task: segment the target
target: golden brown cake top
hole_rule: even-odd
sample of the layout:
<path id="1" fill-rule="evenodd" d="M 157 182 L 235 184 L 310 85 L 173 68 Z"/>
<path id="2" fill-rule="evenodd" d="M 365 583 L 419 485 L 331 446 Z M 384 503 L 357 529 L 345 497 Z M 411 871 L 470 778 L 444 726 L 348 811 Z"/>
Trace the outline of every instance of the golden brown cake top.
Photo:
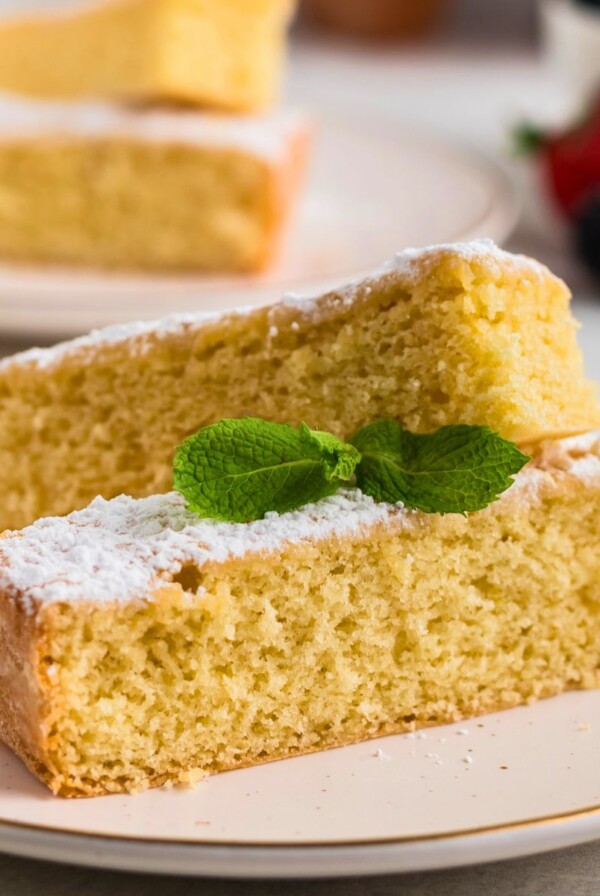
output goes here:
<path id="1" fill-rule="evenodd" d="M 253 554 L 276 552 L 285 546 L 363 532 L 376 525 L 393 522 L 395 526 L 412 526 L 423 522 L 425 514 L 396 505 L 377 503 L 356 489 L 343 489 L 333 496 L 288 514 L 269 513 L 264 519 L 242 524 L 203 520 L 185 509 L 184 498 L 175 492 L 136 500 L 123 495 L 111 500 L 96 498 L 87 508 L 64 517 L 42 519 L 26 529 L 6 534 L 0 542 L 0 591 L 17 597 L 32 610 L 41 602 L 113 602 L 148 598 L 189 563 L 199 567 L 211 562 L 219 563 Z M 483 514 L 509 502 L 530 501 L 543 485 L 569 476 L 589 485 L 600 485 L 600 436 L 594 434 L 543 444 L 539 456 L 516 476 L 514 485 Z"/>
<path id="2" fill-rule="evenodd" d="M 353 281 L 328 294 L 299 296 L 290 292 L 268 311 L 274 322 L 282 306 L 293 309 L 301 320 L 315 320 L 337 308 L 350 305 L 368 294 L 371 284 L 383 277 L 397 278 L 399 282 L 408 284 L 425 275 L 441 256 L 479 267 L 492 278 L 498 278 L 503 270 L 517 271 L 526 279 L 534 279 L 541 282 L 554 276 L 545 266 L 526 256 L 505 252 L 490 239 L 478 239 L 467 242 L 435 245 L 417 249 L 409 248 L 400 252 L 367 277 Z M 196 329 L 231 316 L 241 317 L 255 310 L 251 306 L 217 312 L 206 312 L 174 314 L 158 320 L 140 321 L 103 328 L 49 348 L 35 348 L 1 360 L 0 371 L 14 366 L 32 365 L 41 369 L 53 367 L 71 355 L 85 356 L 91 364 L 96 354 L 106 346 L 129 341 L 131 354 L 143 354 L 150 342 L 187 329 Z"/>

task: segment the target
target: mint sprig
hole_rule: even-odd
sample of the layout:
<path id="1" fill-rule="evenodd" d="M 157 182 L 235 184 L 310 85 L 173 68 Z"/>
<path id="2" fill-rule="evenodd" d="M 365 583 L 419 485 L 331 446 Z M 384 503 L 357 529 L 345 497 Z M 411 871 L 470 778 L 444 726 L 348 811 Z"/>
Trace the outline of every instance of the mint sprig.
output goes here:
<path id="1" fill-rule="evenodd" d="M 312 430 L 303 422 L 300 426 L 300 444 L 307 456 L 320 459 L 324 466 L 324 475 L 327 481 L 350 479 L 360 458 L 360 454 L 355 447 L 342 441 L 332 434 L 322 431 Z"/>
<path id="2" fill-rule="evenodd" d="M 261 518 L 269 511 L 285 512 L 290 511 L 334 493 L 352 474 L 360 456 L 356 448 L 327 433 L 312 430 L 304 423 L 298 430 L 289 425 L 268 422 L 257 418 L 226 419 L 202 429 L 184 441 L 177 449 L 174 464 L 174 487 L 186 497 L 189 509 L 204 517 L 235 522 L 244 522 Z"/>
<path id="3" fill-rule="evenodd" d="M 512 477 L 530 460 L 514 444 L 502 438 L 486 426 L 466 425 L 445 426 L 430 434 L 412 434 L 394 420 L 381 420 L 364 427 L 350 440 L 362 455 L 356 473 L 357 487 L 376 500 L 392 503 L 402 502 L 406 507 L 418 509 L 428 513 L 463 513 L 481 510 L 497 499 L 512 483 Z"/>
<path id="4" fill-rule="evenodd" d="M 248 417 L 240 419 L 226 419 L 202 429 L 184 441 L 176 451 L 174 466 L 174 487 L 186 497 L 188 508 L 203 517 L 235 522 L 244 522 L 261 518 L 269 511 L 286 512 L 317 501 L 335 492 L 355 476 L 358 487 L 377 501 L 397 503 L 429 513 L 465 513 L 484 509 L 512 484 L 512 478 L 530 459 L 516 447 L 485 426 L 456 425 L 443 427 L 432 434 L 412 434 L 394 420 L 381 420 L 364 427 L 347 443 L 329 433 L 311 429 L 303 422 L 299 428 Z"/>

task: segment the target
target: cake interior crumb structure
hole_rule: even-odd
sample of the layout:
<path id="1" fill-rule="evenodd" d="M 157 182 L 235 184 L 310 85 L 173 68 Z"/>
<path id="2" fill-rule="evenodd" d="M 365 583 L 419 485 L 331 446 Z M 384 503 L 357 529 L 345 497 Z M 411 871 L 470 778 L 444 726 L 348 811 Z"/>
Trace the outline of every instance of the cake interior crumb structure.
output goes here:
<path id="1" fill-rule="evenodd" d="M 0 528 L 24 526 L 42 515 L 66 513 L 85 506 L 98 494 L 108 498 L 122 493 L 140 497 L 170 490 L 175 445 L 200 427 L 226 417 L 253 416 L 321 428 L 346 438 L 361 426 L 383 416 L 398 419 L 413 432 L 427 432 L 451 423 L 487 424 L 505 437 L 521 444 L 584 432 L 600 427 L 596 387 L 585 378 L 566 286 L 536 261 L 501 251 L 485 240 L 402 253 L 379 272 L 362 281 L 312 300 L 289 298 L 271 307 L 213 315 L 184 315 L 157 322 L 108 329 L 48 350 L 34 350 L 0 362 Z"/>
<path id="2" fill-rule="evenodd" d="M 124 108 L 107 104 L 43 103 L 3 99 L 0 103 L 0 258 L 19 263 L 43 263 L 129 270 L 249 273 L 264 270 L 277 259 L 302 179 L 312 133 L 306 116 L 293 110 L 258 116 L 219 116 L 192 109 Z"/>
<path id="3" fill-rule="evenodd" d="M 600 510 L 600 444 L 594 437 L 547 444 L 499 501 L 477 514 L 439 516 L 378 504 L 351 489 L 296 512 L 244 525 L 200 521 L 185 510 L 180 495 L 95 500 L 87 509 L 65 518 L 43 520 L 0 539 L 0 735 L 53 791 L 67 797 L 136 790 L 170 781 L 191 781 L 209 773 L 485 713 L 576 688 L 600 686 L 600 556 L 597 539 Z"/>

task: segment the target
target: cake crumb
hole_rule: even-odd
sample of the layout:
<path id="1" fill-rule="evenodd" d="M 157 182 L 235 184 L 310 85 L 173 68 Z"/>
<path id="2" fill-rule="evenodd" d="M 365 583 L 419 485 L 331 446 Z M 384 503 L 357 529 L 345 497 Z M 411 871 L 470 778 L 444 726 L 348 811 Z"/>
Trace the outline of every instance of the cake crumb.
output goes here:
<path id="1" fill-rule="evenodd" d="M 193 768 L 188 770 L 182 771 L 179 775 L 177 780 L 180 785 L 192 787 L 208 776 L 208 772 L 200 768 Z"/>
<path id="2" fill-rule="evenodd" d="M 391 756 L 384 752 L 382 749 L 378 748 L 372 753 L 372 757 L 376 758 L 382 761 L 391 761 Z"/>

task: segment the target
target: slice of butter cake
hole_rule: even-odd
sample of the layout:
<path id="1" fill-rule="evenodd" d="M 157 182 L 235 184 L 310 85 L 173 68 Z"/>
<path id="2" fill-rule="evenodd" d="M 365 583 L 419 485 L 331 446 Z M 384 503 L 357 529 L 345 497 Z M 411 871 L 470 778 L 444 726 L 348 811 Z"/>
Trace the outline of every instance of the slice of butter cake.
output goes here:
<path id="1" fill-rule="evenodd" d="M 15 11 L 0 24 L 0 88 L 39 97 L 75 99 L 89 97 L 146 100 L 178 100 L 230 110 L 255 111 L 270 107 L 278 95 L 288 22 L 293 8 L 291 0 L 107 0 L 54 0 L 51 9 L 24 12 L 22 0 L 11 0 Z"/>
<path id="2" fill-rule="evenodd" d="M 137 497 L 169 490 L 174 446 L 190 433 L 221 418 L 248 415 L 297 424 L 301 421 L 344 437 L 379 417 L 394 417 L 414 432 L 427 432 L 452 423 L 487 424 L 508 439 L 522 443 L 588 431 L 600 426 L 600 414 L 595 387 L 585 378 L 566 286 L 533 260 L 501 251 L 488 241 L 481 241 L 405 252 L 369 278 L 312 300 L 289 299 L 271 307 L 213 315 L 191 315 L 103 330 L 48 350 L 34 350 L 0 362 L 0 528 L 22 526 L 43 515 L 65 513 L 84 506 L 99 494 L 108 498 L 123 493 Z"/>
<path id="3" fill-rule="evenodd" d="M 0 100 L 0 259 L 31 263 L 55 263 L 124 269 L 248 272 L 264 269 L 275 259 L 300 184 L 309 142 L 309 126 L 303 115 L 292 111 L 257 117 L 219 116 L 183 109 L 129 109 L 108 105 L 54 104 Z"/>
<path id="4" fill-rule="evenodd" d="M 577 688 L 600 687 L 600 443 L 592 436 L 548 444 L 496 504 L 467 517 L 430 515 L 372 501 L 354 490 L 345 491 L 301 510 L 247 524 L 203 522 L 184 509 L 182 498 L 174 493 L 142 499 L 95 500 L 88 508 L 64 518 L 47 519 L 0 539 L 0 735 L 53 791 L 67 797 L 134 790 L 410 729 L 452 721 Z"/>

